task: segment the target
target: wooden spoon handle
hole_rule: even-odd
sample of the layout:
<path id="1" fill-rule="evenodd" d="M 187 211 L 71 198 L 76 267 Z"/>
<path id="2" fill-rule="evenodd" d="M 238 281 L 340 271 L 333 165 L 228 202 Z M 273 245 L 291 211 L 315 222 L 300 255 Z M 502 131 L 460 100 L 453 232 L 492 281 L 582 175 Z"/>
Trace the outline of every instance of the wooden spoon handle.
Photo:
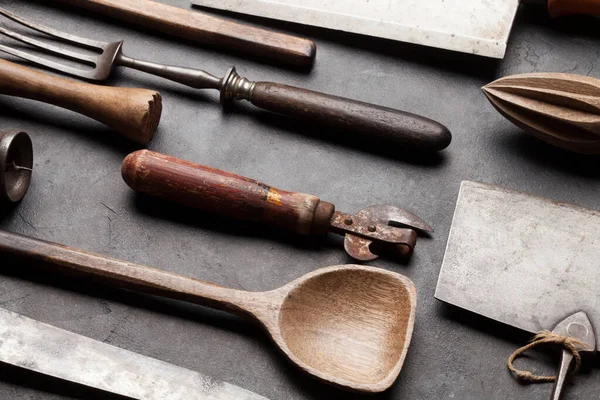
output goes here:
<path id="1" fill-rule="evenodd" d="M 391 146 L 406 150 L 437 151 L 447 148 L 451 141 L 451 135 L 447 128 L 440 124 L 427 118 L 402 111 L 294 87 L 267 82 L 257 82 L 252 92 L 250 99 L 251 103 L 263 109 L 305 120 L 333 128 L 342 132 L 358 135 L 371 145 Z"/>
<path id="2" fill-rule="evenodd" d="M 57 244 L 44 241 L 0 230 L 0 253 L 3 263 L 7 260 L 22 261 L 54 271 L 83 278 L 88 278 L 118 287 L 202 305 L 223 310 L 246 315 L 241 306 L 250 295 L 246 292 L 230 289 L 198 280 L 166 272 L 161 270 L 114 259 Z"/>
<path id="3" fill-rule="evenodd" d="M 331 204 L 323 201 L 312 195 L 283 191 L 254 180 L 230 173 L 145 150 L 141 150 L 129 155 L 122 164 L 122 174 L 125 181 L 131 188 L 140 193 L 160 197 L 183 205 L 201 209 L 205 211 L 238 219 L 270 223 L 301 234 L 323 234 L 328 231 L 329 223 L 335 207 Z"/>
<path id="4" fill-rule="evenodd" d="M 55 0 L 61 2 L 80 7 L 174 36 L 244 53 L 302 67 L 310 66 L 313 62 L 316 54 L 316 45 L 312 40 L 258 28 L 202 13 L 184 9 L 148 0 Z"/>
<path id="5" fill-rule="evenodd" d="M 111 128 L 132 140 L 141 144 L 147 144 L 152 138 L 160 121 L 162 106 L 160 93 L 151 90 L 130 88 L 119 88 L 95 85 L 61 78 L 0 59 L 0 94 L 22 97 L 55 105 L 87 116 L 107 125 Z"/>
<path id="6" fill-rule="evenodd" d="M 583 15 L 600 15 L 600 0 L 548 0 L 548 6 L 549 12 L 552 17 L 559 17 L 559 16 L 576 14 Z"/>

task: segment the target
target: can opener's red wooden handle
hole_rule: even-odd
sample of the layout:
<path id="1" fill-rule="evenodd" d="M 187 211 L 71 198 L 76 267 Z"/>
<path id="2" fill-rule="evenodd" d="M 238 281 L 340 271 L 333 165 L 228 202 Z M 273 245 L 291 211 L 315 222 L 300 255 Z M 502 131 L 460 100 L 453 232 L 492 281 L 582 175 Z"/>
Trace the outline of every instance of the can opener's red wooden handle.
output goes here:
<path id="1" fill-rule="evenodd" d="M 131 153 L 122 163 L 122 175 L 124 180 L 136 192 L 162 198 L 183 205 L 199 209 L 216 214 L 243 220 L 266 222 L 302 234 L 325 234 L 328 230 L 331 218 L 335 210 L 334 204 L 321 201 L 318 197 L 307 194 L 296 193 L 280 190 L 251 179 L 146 150 Z"/>
<path id="2" fill-rule="evenodd" d="M 565 15 L 571 15 L 575 14 L 584 15 L 600 15 L 600 0 L 548 0 L 548 8 L 549 12 L 552 17 L 557 17 Z"/>

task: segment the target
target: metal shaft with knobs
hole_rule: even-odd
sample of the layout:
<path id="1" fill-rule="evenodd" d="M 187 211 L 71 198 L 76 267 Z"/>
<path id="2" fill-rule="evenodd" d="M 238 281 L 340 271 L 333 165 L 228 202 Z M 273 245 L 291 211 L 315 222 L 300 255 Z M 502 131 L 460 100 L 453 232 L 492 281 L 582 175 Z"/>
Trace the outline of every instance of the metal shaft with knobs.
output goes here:
<path id="1" fill-rule="evenodd" d="M 15 47 L 0 44 L 0 51 L 7 53 L 64 73 L 95 81 L 106 81 L 116 65 L 139 70 L 199 89 L 215 89 L 220 91 L 221 102 L 225 103 L 232 99 L 248 101 L 259 108 L 330 128 L 335 132 L 357 138 L 372 146 L 403 151 L 410 150 L 433 152 L 442 150 L 448 146 L 452 139 L 451 133 L 444 125 L 425 117 L 390 108 L 300 88 L 269 82 L 253 82 L 238 75 L 235 68 L 231 68 L 221 79 L 202 70 L 161 64 L 134 59 L 123 54 L 123 41 L 113 42 L 103 42 L 80 37 L 53 29 L 24 19 L 0 7 L 0 14 L 22 25 L 52 37 L 84 47 L 97 50 L 100 55 L 88 55 L 62 48 L 1 26 L 0 34 L 40 49 L 93 66 L 87 69 L 77 68 L 41 57 Z"/>

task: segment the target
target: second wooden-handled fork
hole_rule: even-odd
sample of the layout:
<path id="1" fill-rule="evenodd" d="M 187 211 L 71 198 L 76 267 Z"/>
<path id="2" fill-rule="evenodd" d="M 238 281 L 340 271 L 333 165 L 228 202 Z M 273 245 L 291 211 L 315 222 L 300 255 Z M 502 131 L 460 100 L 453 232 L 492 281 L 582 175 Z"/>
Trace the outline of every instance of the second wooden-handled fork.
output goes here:
<path id="1" fill-rule="evenodd" d="M 86 55 L 29 37 L 0 26 L 0 33 L 13 39 L 61 56 L 90 65 L 92 69 L 82 69 L 69 66 L 5 45 L 0 45 L 0 50 L 52 69 L 89 80 L 106 81 L 115 65 L 129 67 L 171 80 L 194 88 L 219 90 L 222 104 L 232 99 L 249 101 L 257 107 L 332 128 L 337 131 L 356 135 L 371 147 L 379 145 L 384 148 L 392 147 L 403 150 L 440 151 L 451 143 L 451 135 L 446 127 L 428 118 L 397 110 L 303 89 L 269 82 L 253 82 L 238 75 L 235 68 L 230 68 L 222 79 L 201 70 L 181 67 L 169 66 L 138 60 L 125 56 L 122 51 L 123 41 L 113 42 L 104 42 L 78 37 L 28 21 L 4 9 L 0 9 L 0 14 L 18 23 L 57 39 L 101 52 L 99 55 Z"/>

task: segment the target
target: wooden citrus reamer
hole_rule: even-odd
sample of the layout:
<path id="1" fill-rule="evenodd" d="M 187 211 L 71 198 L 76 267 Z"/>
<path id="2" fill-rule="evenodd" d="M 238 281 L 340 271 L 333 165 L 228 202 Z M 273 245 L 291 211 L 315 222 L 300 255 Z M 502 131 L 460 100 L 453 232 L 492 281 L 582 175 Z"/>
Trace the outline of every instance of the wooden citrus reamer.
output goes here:
<path id="1" fill-rule="evenodd" d="M 399 274 L 380 269 L 355 265 L 335 266 L 320 269 L 301 277 L 278 289 L 265 292 L 248 292 L 226 288 L 186 277 L 11 233 L 0 231 L 0 254 L 3 260 L 18 260 L 48 268 L 53 271 L 85 277 L 128 289 L 202 305 L 230 312 L 258 322 L 287 357 L 304 371 L 330 384 L 355 391 L 371 393 L 384 391 L 392 385 L 401 370 L 412 336 L 416 304 L 416 290 L 411 280 Z"/>
<path id="2" fill-rule="evenodd" d="M 503 77 L 483 87 L 483 92 L 494 107 L 504 116 L 516 125 L 540 139 L 558 147 L 574 152 L 586 154 L 600 154 L 600 80 L 592 77 L 562 73 L 530 73 Z"/>

